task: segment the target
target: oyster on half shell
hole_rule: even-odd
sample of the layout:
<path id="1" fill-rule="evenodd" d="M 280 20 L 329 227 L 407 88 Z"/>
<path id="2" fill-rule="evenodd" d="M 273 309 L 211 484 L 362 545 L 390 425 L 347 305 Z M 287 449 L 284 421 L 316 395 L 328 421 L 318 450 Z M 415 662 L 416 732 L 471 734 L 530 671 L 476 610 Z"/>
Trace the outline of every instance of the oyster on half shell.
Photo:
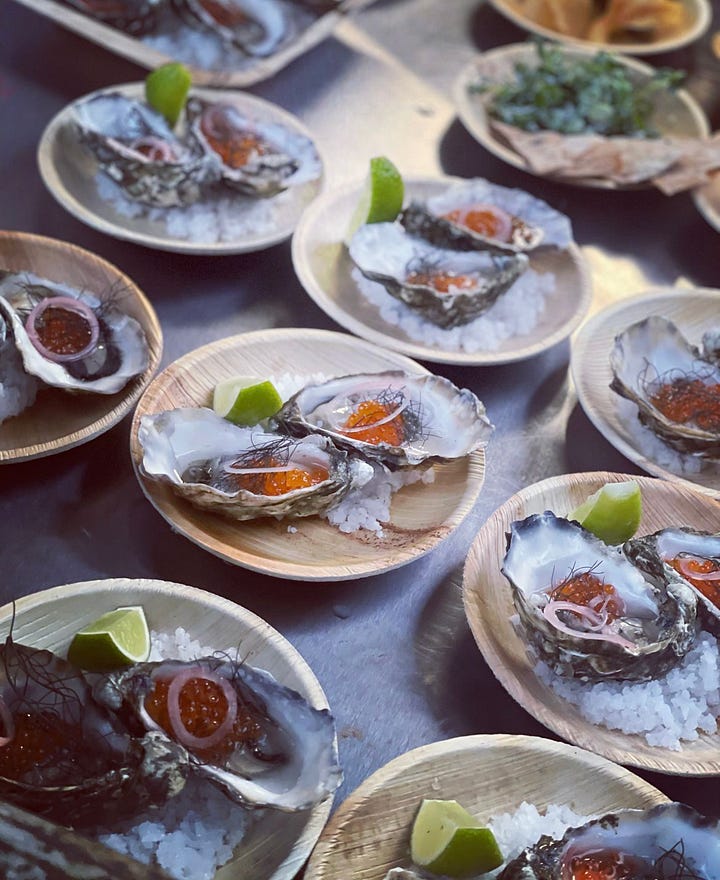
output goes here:
<path id="1" fill-rule="evenodd" d="M 639 420 L 665 442 L 678 451 L 709 458 L 720 458 L 720 370 L 713 347 L 716 333 L 711 330 L 703 337 L 703 350 L 691 344 L 672 321 L 656 314 L 632 325 L 616 336 L 610 359 L 613 376 L 610 389 L 637 404 Z"/>
<path id="2" fill-rule="evenodd" d="M 352 238 L 349 248 L 350 257 L 363 275 L 370 280 L 382 284 L 390 294 L 434 324 L 447 329 L 468 323 L 487 311 L 511 286 L 528 267 L 528 258 L 525 254 L 498 253 L 487 250 L 466 252 L 437 247 L 422 238 L 411 235 L 398 223 L 375 223 L 361 226 Z"/>
<path id="3" fill-rule="evenodd" d="M 211 3 L 200 0 L 172 0 L 173 6 L 190 27 L 206 29 L 216 34 L 223 40 L 251 56 L 264 57 L 272 54 L 290 37 L 290 24 L 286 8 L 276 0 L 215 0 Z"/>
<path id="4" fill-rule="evenodd" d="M 341 500 L 350 489 L 368 482 L 374 472 L 369 464 L 349 458 L 345 452 L 336 448 L 327 438 L 316 436 L 299 439 L 234 425 L 205 408 L 182 408 L 143 416 L 137 436 L 143 449 L 142 471 L 147 477 L 169 483 L 175 492 L 197 506 L 217 512 L 237 520 L 247 520 L 259 517 L 308 516 L 324 512 Z"/>
<path id="5" fill-rule="evenodd" d="M 514 603 L 527 639 L 538 655 L 557 673 L 588 680 L 648 680 L 671 668 L 689 649 L 695 636 L 696 600 L 691 590 L 679 577 L 665 571 L 654 574 L 642 571 L 631 563 L 619 548 L 610 547 L 576 523 L 547 511 L 511 524 L 502 572 L 511 584 Z"/>
<path id="6" fill-rule="evenodd" d="M 484 405 L 470 390 L 458 388 L 442 376 L 406 374 L 400 370 L 340 377 L 318 384 L 308 385 L 288 400 L 275 418 L 282 427 L 295 434 L 325 435 L 337 445 L 355 451 L 369 460 L 380 461 L 391 469 L 441 462 L 463 457 L 486 445 L 493 428 L 486 415 Z"/>
<path id="7" fill-rule="evenodd" d="M 328 710 L 313 708 L 301 694 L 278 683 L 268 672 L 220 655 L 189 661 L 172 660 L 138 664 L 127 670 L 107 675 L 93 687 L 96 699 L 142 731 L 156 731 L 186 749 L 190 770 L 205 777 L 233 799 L 249 807 L 270 807 L 284 811 L 306 810 L 332 794 L 343 779 L 338 760 L 334 721 Z M 215 716 L 217 705 L 223 705 L 223 712 Z M 184 693 L 191 708 L 179 697 Z"/>

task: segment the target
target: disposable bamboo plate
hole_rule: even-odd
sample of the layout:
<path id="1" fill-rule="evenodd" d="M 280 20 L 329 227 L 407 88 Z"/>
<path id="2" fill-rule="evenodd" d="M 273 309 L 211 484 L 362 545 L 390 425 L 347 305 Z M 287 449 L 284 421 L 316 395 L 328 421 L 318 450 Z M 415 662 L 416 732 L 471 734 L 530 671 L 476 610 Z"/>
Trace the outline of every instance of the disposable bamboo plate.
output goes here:
<path id="1" fill-rule="evenodd" d="M 524 13 L 522 0 L 489 0 L 495 9 L 518 26 L 534 34 L 572 45 L 579 45 L 616 53 L 635 55 L 648 55 L 669 52 L 690 44 L 700 38 L 707 31 L 712 19 L 712 9 L 709 0 L 678 0 L 678 5 L 683 7 L 685 18 L 684 26 L 674 34 L 657 39 L 649 39 L 639 32 L 638 40 L 630 42 L 601 42 L 572 36 L 534 21 Z M 546 6 L 551 7 L 551 3 L 547 1 Z"/>
<path id="2" fill-rule="evenodd" d="M 535 327 L 528 332 L 508 337 L 496 348 L 467 351 L 446 331 L 425 322 L 425 326 L 434 329 L 438 343 L 433 345 L 409 335 L 407 330 L 385 317 L 385 313 L 361 293 L 351 275 L 354 265 L 342 240 L 360 196 L 361 182 L 322 195 L 306 210 L 293 236 L 292 247 L 293 264 L 299 280 L 312 299 L 331 317 L 346 329 L 365 339 L 425 361 L 466 365 L 486 365 L 506 363 L 529 358 L 551 347 L 566 338 L 578 325 L 589 308 L 591 296 L 591 279 L 579 248 L 574 243 L 566 249 L 541 248 L 530 256 L 530 267 L 540 273 L 554 273 L 556 280 L 555 290 L 547 296 L 544 309 Z M 431 178 L 405 178 L 406 201 L 427 199 L 462 181 L 453 177 Z M 387 294 L 388 309 L 394 314 L 399 310 L 412 317 L 413 311 Z M 484 331 L 478 331 L 481 341 Z M 498 304 L 502 310 L 502 297 Z"/>
<path id="3" fill-rule="evenodd" d="M 198 31 L 188 26 L 170 12 L 164 13 L 163 26 L 173 34 L 173 43 L 154 34 L 156 46 L 152 44 L 153 37 L 138 38 L 103 23 L 57 0 L 17 0 L 22 4 L 98 45 L 147 69 L 152 69 L 174 60 L 184 62 L 190 69 L 195 84 L 225 87 L 245 87 L 270 78 L 293 61 L 330 36 L 345 14 L 368 4 L 373 0 L 345 0 L 337 10 L 328 11 L 317 18 L 293 38 L 281 45 L 278 51 L 266 57 L 246 55 L 217 40 L 213 42 L 213 60 L 202 65 L 205 58 L 192 50 L 192 39 L 198 40 Z M 203 42 L 207 46 L 207 36 Z"/>
<path id="4" fill-rule="evenodd" d="M 479 82 L 478 62 L 492 63 L 498 81 L 512 80 L 515 63 L 522 63 L 532 66 L 537 64 L 537 52 L 533 43 L 505 45 L 488 51 L 462 69 L 454 83 L 453 94 L 459 117 L 472 136 L 493 155 L 517 168 L 539 177 L 521 155 L 517 152 L 493 129 L 483 96 L 472 91 Z M 661 136 L 681 136 L 695 138 L 707 138 L 710 133 L 709 124 L 701 107 L 686 90 L 680 89 L 674 91 L 664 90 L 653 95 L 654 110 L 650 122 Z M 623 185 L 598 177 L 557 176 L 547 175 L 550 179 L 569 184 L 594 188 L 615 189 L 634 189 L 651 187 L 650 183 Z M 629 70 L 631 76 L 639 83 L 647 79 L 655 70 L 641 61 L 618 55 L 617 60 Z M 597 50 L 565 45 L 561 51 L 570 57 L 585 58 L 595 55 Z"/>
<path id="5" fill-rule="evenodd" d="M 63 108 L 48 124 L 39 142 L 37 158 L 43 182 L 58 203 L 83 223 L 106 234 L 151 248 L 173 252 L 209 255 L 237 254 L 263 250 L 290 237 L 304 209 L 320 191 L 322 184 L 322 159 L 313 143 L 316 160 L 312 165 L 312 179 L 303 179 L 310 163 L 306 163 L 295 173 L 298 182 L 272 198 L 254 199 L 227 188 L 184 208 L 154 208 L 129 199 L 112 180 L 101 172 L 94 156 L 80 141 L 73 122 L 76 105 L 96 95 L 116 93 L 138 100 L 144 100 L 144 83 L 136 82 L 99 90 L 81 98 Z M 312 135 L 295 116 L 268 101 L 242 92 L 194 88 L 189 94 L 206 100 L 232 104 L 251 120 L 278 125 L 312 142 Z M 201 229 L 203 238 L 196 237 Z"/>
<path id="6" fill-rule="evenodd" d="M 675 288 L 654 288 L 638 296 L 626 299 L 594 316 L 581 330 L 574 341 L 571 357 L 571 370 L 579 402 L 588 417 L 605 438 L 621 453 L 647 472 L 715 496 L 720 495 L 720 461 L 707 460 L 675 451 L 639 422 L 636 404 L 618 395 L 609 388 L 612 377 L 609 358 L 616 335 L 632 324 L 651 315 L 659 315 L 672 320 L 691 343 L 699 344 L 704 331 L 716 326 L 720 307 L 720 290 L 683 290 Z"/>
<path id="7" fill-rule="evenodd" d="M 435 466 L 435 482 L 406 485 L 393 497 L 390 522 L 383 526 L 382 534 L 365 530 L 345 534 L 317 516 L 278 520 L 267 517 L 240 523 L 195 507 L 174 494 L 168 485 L 146 478 L 141 471 L 142 452 L 137 433 L 143 415 L 186 406 L 211 406 L 213 388 L 220 380 L 236 375 L 266 378 L 334 376 L 399 369 L 422 374 L 428 372 L 415 362 L 346 335 L 326 331 L 298 329 L 277 329 L 253 332 L 212 343 L 182 357 L 161 373 L 148 389 L 135 411 L 131 433 L 131 452 L 136 474 L 146 497 L 178 533 L 226 561 L 275 576 L 289 579 L 333 581 L 378 574 L 412 562 L 437 547 L 460 523 L 471 510 L 483 485 L 485 458 L 482 449 L 465 458 Z"/>
<path id="8" fill-rule="evenodd" d="M 720 174 L 713 174 L 707 184 L 694 190 L 692 194 L 694 202 L 699 211 L 704 218 L 716 231 L 720 231 Z"/>
<path id="9" fill-rule="evenodd" d="M 163 633 L 172 633 L 180 626 L 202 646 L 233 652 L 237 649 L 245 661 L 272 674 L 280 683 L 299 692 L 317 709 L 327 709 L 327 702 L 323 690 L 309 667 L 293 646 L 266 622 L 251 612 L 229 601 L 192 587 L 158 580 L 115 578 L 60 586 L 21 598 L 0 609 L 0 623 L 4 639 L 11 627 L 14 641 L 34 647 L 50 649 L 64 656 L 73 634 L 105 613 L 120 606 L 140 605 L 144 608 L 150 628 Z M 305 861 L 330 813 L 332 797 L 311 809 L 295 813 L 284 813 L 270 809 L 263 811 L 262 818 L 250 824 L 245 837 L 236 849 L 230 862 L 217 871 L 213 880 L 290 880 Z"/>
<path id="10" fill-rule="evenodd" d="M 396 866 L 409 867 L 410 831 L 420 803 L 424 798 L 456 800 L 483 823 L 500 814 L 514 812 L 524 801 L 534 805 L 541 812 L 550 805 L 565 805 L 581 815 L 596 816 L 624 809 L 646 809 L 668 800 L 661 792 L 627 770 L 578 748 L 536 737 L 503 735 L 477 735 L 454 738 L 417 748 L 389 762 L 359 786 L 335 812 L 314 849 L 304 875 L 307 880 L 336 880 L 343 877 L 355 880 L 383 880 L 388 870 Z"/>
<path id="11" fill-rule="evenodd" d="M 479 648 L 497 679 L 522 707 L 547 727 L 567 740 L 616 762 L 665 773 L 687 776 L 707 776 L 720 774 L 720 734 L 699 734 L 697 741 L 684 741 L 680 750 L 649 746 L 643 736 L 627 734 L 588 722 L 574 705 L 563 699 L 535 673 L 535 662 L 528 657 L 524 640 L 510 623 L 515 611 L 509 584 L 501 572 L 506 546 L 506 535 L 512 522 L 549 509 L 563 517 L 606 483 L 634 479 L 642 487 L 643 515 L 637 535 L 648 534 L 669 526 L 686 526 L 713 532 L 720 532 L 720 505 L 706 496 L 685 487 L 645 477 L 633 477 L 605 472 L 594 472 L 553 477 L 530 486 L 513 496 L 492 515 L 475 538 L 466 561 L 463 578 L 463 599 L 469 624 Z"/>
<path id="12" fill-rule="evenodd" d="M 0 270 L 20 272 L 27 271 L 44 278 L 90 291 L 100 299 L 109 298 L 140 323 L 148 340 L 149 350 L 149 364 L 144 373 L 133 379 L 120 391 L 112 395 L 90 394 L 70 394 L 48 387 L 41 389 L 33 406 L 0 424 L 0 463 L 16 462 L 55 454 L 88 441 L 110 429 L 129 413 L 157 369 L 162 351 L 162 334 L 154 310 L 137 285 L 110 263 L 85 250 L 70 244 L 39 236 L 15 232 L 0 232 Z"/>

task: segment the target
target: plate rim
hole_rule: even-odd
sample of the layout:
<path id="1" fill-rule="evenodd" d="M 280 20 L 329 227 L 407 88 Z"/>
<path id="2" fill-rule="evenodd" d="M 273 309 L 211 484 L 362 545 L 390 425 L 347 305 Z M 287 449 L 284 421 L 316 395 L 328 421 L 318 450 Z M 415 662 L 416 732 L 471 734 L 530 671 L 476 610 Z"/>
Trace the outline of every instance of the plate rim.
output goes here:
<path id="1" fill-rule="evenodd" d="M 714 489 L 677 474 L 655 463 L 619 434 L 611 424 L 607 422 L 588 397 L 587 384 L 582 377 L 587 348 L 594 334 L 619 315 L 643 302 L 648 302 L 648 308 L 653 309 L 652 303 L 668 300 L 682 301 L 683 297 L 717 301 L 720 306 L 720 289 L 706 288 L 685 289 L 668 286 L 657 286 L 612 304 L 594 315 L 581 327 L 572 344 L 569 368 L 578 402 L 586 416 L 603 438 L 632 463 L 652 475 L 715 498 L 720 497 L 720 488 Z"/>
<path id="2" fill-rule="evenodd" d="M 577 187 L 618 191 L 652 189 L 650 182 L 641 182 L 634 184 L 621 184 L 601 178 L 583 177 L 585 178 L 536 173 L 519 153 L 501 143 L 497 137 L 491 135 L 487 114 L 483 108 L 479 109 L 468 97 L 468 86 L 474 81 L 477 64 L 480 58 L 504 56 L 526 57 L 533 49 L 532 40 L 527 42 L 506 44 L 477 53 L 459 72 L 452 83 L 451 94 L 458 117 L 472 138 L 494 156 L 512 166 L 537 178 Z M 698 130 L 698 137 L 707 139 L 710 135 L 710 123 L 702 108 L 686 89 L 680 88 L 673 93 L 689 112 Z M 646 75 L 652 74 L 655 69 L 648 63 L 626 55 L 616 55 L 619 63 Z M 583 45 L 558 43 L 558 49 L 568 54 L 592 56 L 599 50 Z"/>
<path id="3" fill-rule="evenodd" d="M 66 187 L 53 160 L 53 150 L 63 129 L 71 119 L 73 108 L 80 102 L 103 94 L 120 93 L 131 98 L 140 99 L 144 93 L 144 81 L 133 81 L 103 87 L 78 97 L 67 103 L 52 117 L 43 130 L 36 148 L 36 163 L 45 188 L 59 205 L 84 225 L 115 238 L 160 251 L 202 256 L 216 256 L 237 255 L 261 251 L 286 241 L 291 237 L 302 215 L 303 209 L 299 209 L 294 223 L 253 239 L 236 240 L 232 242 L 202 242 L 141 232 L 132 229 L 133 217 L 127 217 L 124 225 L 106 219 L 89 208 Z M 320 163 L 320 175 L 313 181 L 307 181 L 306 185 L 316 181 L 316 192 L 308 205 L 323 192 L 327 184 L 327 162 L 313 134 L 298 117 L 271 101 L 238 89 L 221 89 L 192 85 L 188 97 L 199 97 L 208 100 L 227 100 L 244 109 L 259 111 L 276 122 L 305 137 L 312 143 Z"/>
<path id="4" fill-rule="evenodd" d="M 307 239 L 322 212 L 337 206 L 337 202 L 361 190 L 363 183 L 362 178 L 332 189 L 326 188 L 307 206 L 292 236 L 291 255 L 294 271 L 304 291 L 329 317 L 346 330 L 371 343 L 426 362 L 464 366 L 493 366 L 519 362 L 537 356 L 567 339 L 583 321 L 591 305 L 593 284 L 592 274 L 579 245 L 574 240 L 563 250 L 579 275 L 579 295 L 577 307 L 571 319 L 540 341 L 508 353 L 496 351 L 468 353 L 427 347 L 423 343 L 401 339 L 370 327 L 337 304 L 318 283 L 310 268 Z M 466 178 L 450 175 L 403 175 L 405 187 L 428 185 L 450 186 L 457 183 L 465 183 L 486 178 Z M 507 189 L 521 189 L 518 187 L 503 187 Z"/>
<path id="5" fill-rule="evenodd" d="M 48 457 L 82 445 L 95 439 L 113 428 L 131 412 L 157 373 L 162 358 L 164 343 L 162 328 L 153 305 L 138 284 L 110 261 L 87 249 L 75 244 L 51 237 L 22 231 L 0 230 L 0 250 L 6 242 L 27 242 L 29 249 L 42 248 L 68 254 L 80 262 L 94 262 L 121 281 L 141 306 L 155 342 L 155 346 L 149 344 L 149 361 L 145 378 L 140 380 L 136 389 L 123 395 L 123 399 L 103 418 L 116 412 L 106 425 L 96 428 L 98 420 L 82 429 L 55 440 L 15 448 L 11 450 L 0 450 L 0 465 L 18 463 Z"/>
<path id="6" fill-rule="evenodd" d="M 262 558 L 243 551 L 240 560 L 236 555 L 226 554 L 208 546 L 189 533 L 165 513 L 152 495 L 152 481 L 145 479 L 140 470 L 139 443 L 137 438 L 139 423 L 143 414 L 141 397 L 134 411 L 129 434 L 129 452 L 136 479 L 146 499 L 171 528 L 201 549 L 231 564 L 274 577 L 296 581 L 333 583 L 384 574 L 417 561 L 430 553 L 459 528 L 471 513 L 484 486 L 487 459 L 483 447 L 467 457 L 477 465 L 478 476 L 474 484 L 468 480 L 453 521 L 448 532 L 434 544 L 406 557 L 405 553 L 396 561 L 378 568 L 368 561 L 347 565 L 325 566 L 322 573 L 314 573 L 312 566 L 286 562 L 273 568 L 262 562 Z M 215 340 L 188 352 L 169 365 L 157 375 L 145 390 L 159 389 L 180 362 L 192 362 L 197 356 L 267 336 L 291 340 L 300 333 L 305 339 L 312 337 L 351 346 L 360 350 L 371 350 L 412 373 L 430 374 L 431 371 L 409 358 L 348 334 L 330 330 L 311 328 L 283 327 L 260 329 Z"/>
<path id="7" fill-rule="evenodd" d="M 528 695 L 525 687 L 512 670 L 507 669 L 503 658 L 498 655 L 492 640 L 486 637 L 482 616 L 476 609 L 477 601 L 473 602 L 470 569 L 473 558 L 482 558 L 478 548 L 484 535 L 493 533 L 497 523 L 506 520 L 505 514 L 526 501 L 540 495 L 548 488 L 564 487 L 573 483 L 588 482 L 593 485 L 624 480 L 638 482 L 642 485 L 662 486 L 671 494 L 675 488 L 672 483 L 651 477 L 605 471 L 586 471 L 548 477 L 520 489 L 494 510 L 477 533 L 469 549 L 463 569 L 462 594 L 465 616 L 477 647 L 494 676 L 511 698 L 531 716 L 551 731 L 576 747 L 588 750 L 614 763 L 681 777 L 720 777 L 720 752 L 711 766 L 691 756 L 683 761 L 683 750 L 678 751 L 656 746 L 646 746 L 658 753 L 656 758 L 637 754 L 632 747 L 639 735 L 606 728 L 613 738 L 628 743 L 624 746 L 602 746 L 597 749 L 583 741 L 582 737 L 569 737 L 566 729 L 561 730 L 554 712 L 543 702 Z M 685 492 L 696 495 L 706 503 L 712 501 L 707 496 L 687 487 L 682 487 Z M 477 617 L 479 625 L 475 626 L 472 617 Z M 673 756 L 672 762 L 663 758 Z M 720 732 L 715 735 L 720 743 Z"/>
<path id="8" fill-rule="evenodd" d="M 638 56 L 646 56 L 674 51 L 695 42 L 709 29 L 712 19 L 712 10 L 709 0 L 687 0 L 687 5 L 692 7 L 696 14 L 693 25 L 683 33 L 673 38 L 649 44 L 596 42 L 582 38 L 568 36 L 531 21 L 508 5 L 508 0 L 488 0 L 497 12 L 524 30 L 570 46 L 595 47 L 599 50 L 625 55 Z"/>

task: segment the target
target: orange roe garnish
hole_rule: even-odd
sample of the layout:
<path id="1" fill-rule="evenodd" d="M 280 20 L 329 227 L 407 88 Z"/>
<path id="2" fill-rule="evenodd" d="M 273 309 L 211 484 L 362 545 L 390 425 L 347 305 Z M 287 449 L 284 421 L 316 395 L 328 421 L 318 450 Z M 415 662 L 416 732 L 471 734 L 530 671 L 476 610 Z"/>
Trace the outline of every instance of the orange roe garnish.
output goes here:
<path id="1" fill-rule="evenodd" d="M 210 737 L 224 721 L 228 710 L 227 700 L 219 684 L 204 678 L 191 678 L 180 690 L 179 698 L 180 716 L 186 730 L 196 738 Z M 226 759 L 238 744 L 252 744 L 260 738 L 262 729 L 257 719 L 252 716 L 248 706 L 238 699 L 237 716 L 232 729 L 226 737 L 212 749 L 192 751 L 207 761 L 218 763 Z M 172 678 L 155 679 L 153 690 L 145 697 L 144 706 L 151 718 L 165 730 L 170 736 L 174 736 L 170 720 L 167 702 L 168 692 Z"/>
<path id="2" fill-rule="evenodd" d="M 41 343 L 47 350 L 59 355 L 75 354 L 86 348 L 92 339 L 92 329 L 86 318 L 77 312 L 69 309 L 49 305 L 35 323 L 35 331 Z"/>
<path id="3" fill-rule="evenodd" d="M 648 877 L 653 876 L 650 872 L 653 866 L 645 860 L 638 857 L 611 850 L 606 850 L 572 858 L 570 862 L 570 875 L 563 871 L 562 876 L 568 880 L 634 880 L 639 877 Z"/>
<path id="4" fill-rule="evenodd" d="M 708 430 L 720 430 L 720 384 L 706 384 L 699 379 L 678 378 L 661 386 L 657 391 L 649 396 L 651 402 L 667 419 L 680 424 L 693 423 L 699 427 Z"/>
<path id="5" fill-rule="evenodd" d="M 410 273 L 407 275 L 407 283 L 413 285 L 421 285 L 434 288 L 438 293 L 448 293 L 452 287 L 461 290 L 472 290 L 476 285 L 476 281 L 472 276 L 456 275 L 451 272 L 446 272 L 435 270 L 426 270 Z"/>
<path id="6" fill-rule="evenodd" d="M 489 208 L 479 208 L 471 209 L 456 209 L 444 214 L 443 218 L 467 228 L 476 233 L 492 238 L 500 237 L 505 225 L 500 219 L 497 213 Z"/>
<path id="7" fill-rule="evenodd" d="M 603 606 L 608 624 L 624 613 L 624 606 L 622 600 L 613 586 L 590 572 L 582 572 L 571 575 L 549 591 L 550 599 L 556 601 L 563 601 L 590 608 L 597 611 Z"/>
<path id="8" fill-rule="evenodd" d="M 243 489 L 254 494 L 272 497 L 279 497 L 292 491 L 316 485 L 329 479 L 329 469 L 317 464 L 306 468 L 293 468 L 289 470 L 265 473 L 227 473 L 226 478 L 232 483 L 236 490 Z M 273 456 L 249 461 L 245 460 L 234 462 L 233 467 L 258 468 L 275 468 L 283 466 L 283 462 Z"/>
<path id="9" fill-rule="evenodd" d="M 686 556 L 680 556 L 666 561 L 712 603 L 720 609 L 720 580 L 705 580 L 700 577 L 694 578 L 691 574 L 705 575 L 720 571 L 720 564 L 714 559 L 693 558 Z"/>
<path id="10" fill-rule="evenodd" d="M 375 445 L 383 443 L 393 446 L 399 446 L 403 439 L 403 422 L 401 412 L 395 418 L 387 419 L 397 407 L 377 400 L 365 400 L 360 403 L 339 430 L 340 433 L 349 433 L 349 429 L 353 429 L 350 435 L 357 440 Z M 362 430 L 356 430 L 363 426 L 368 426 Z"/>
<path id="11" fill-rule="evenodd" d="M 65 723 L 53 713 L 21 713 L 14 716 L 14 735 L 10 742 L 0 748 L 0 777 L 21 780 L 24 775 L 35 768 L 59 763 L 60 759 L 68 760 L 68 744 L 76 744 L 82 737 L 81 726 Z"/>
<path id="12" fill-rule="evenodd" d="M 203 132 L 212 149 L 220 156 L 224 164 L 231 168 L 241 168 L 248 164 L 251 158 L 256 155 L 263 155 L 271 151 L 269 147 L 256 133 L 249 130 L 234 129 L 228 124 L 222 126 L 222 130 L 215 133 L 208 131 L 205 125 L 202 125 Z"/>
<path id="13" fill-rule="evenodd" d="M 252 20 L 236 5 L 223 3 L 216 0 L 200 0 L 200 4 L 208 13 L 219 25 L 231 28 L 235 26 L 244 24 Z"/>

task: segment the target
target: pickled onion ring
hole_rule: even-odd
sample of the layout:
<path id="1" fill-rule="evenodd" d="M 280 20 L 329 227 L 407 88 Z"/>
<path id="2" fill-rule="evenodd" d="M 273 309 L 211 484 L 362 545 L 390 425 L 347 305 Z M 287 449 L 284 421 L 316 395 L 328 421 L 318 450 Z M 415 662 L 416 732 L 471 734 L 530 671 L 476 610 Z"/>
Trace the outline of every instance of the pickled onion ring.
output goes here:
<path id="1" fill-rule="evenodd" d="M 189 749 L 205 749 L 212 748 L 223 740 L 232 729 L 237 716 L 237 694 L 231 683 L 226 678 L 199 665 L 183 670 L 173 677 L 168 688 L 167 701 L 168 713 L 172 730 L 179 743 Z M 216 685 L 222 690 L 227 702 L 227 710 L 225 718 L 215 731 L 207 736 L 197 737 L 189 732 L 182 719 L 180 705 L 180 694 L 185 685 L 193 679 L 206 680 Z"/>
<path id="2" fill-rule="evenodd" d="M 0 696 L 0 718 L 5 729 L 5 735 L 0 737 L 0 747 L 8 745 L 13 739 L 15 735 L 15 729 L 14 720 L 12 715 L 4 700 Z"/>
<path id="3" fill-rule="evenodd" d="M 583 606 L 579 606 L 572 603 L 556 601 L 550 601 L 542 610 L 543 615 L 555 628 L 569 635 L 582 639 L 590 639 L 606 641 L 630 649 L 636 649 L 634 644 L 617 633 L 589 632 L 575 630 L 564 624 L 557 616 L 557 612 L 562 610 L 571 611 L 581 617 L 587 617 L 591 615 L 597 619 L 593 623 L 596 627 L 601 615 Z"/>
<path id="4" fill-rule="evenodd" d="M 290 464 L 281 466 L 265 467 L 236 467 L 231 464 L 223 464 L 223 470 L 227 473 L 246 475 L 278 473 L 286 473 L 295 470 L 300 468 Z"/>
<path id="5" fill-rule="evenodd" d="M 397 406 L 391 413 L 376 421 L 371 423 L 364 423 L 350 428 L 342 426 L 339 422 L 331 425 L 332 428 L 345 434 L 351 434 L 365 431 L 379 427 L 393 420 L 403 412 L 410 403 L 406 398 L 401 405 Z"/>
<path id="6" fill-rule="evenodd" d="M 176 162 L 178 158 L 171 144 L 157 137 L 151 136 L 146 136 L 133 141 L 128 145 L 130 149 L 151 161 Z M 142 148 L 147 148 L 147 152 L 143 152 Z"/>
<path id="7" fill-rule="evenodd" d="M 720 569 L 708 572 L 700 572 L 696 571 L 691 567 L 694 563 L 707 561 L 704 557 L 685 556 L 683 557 L 678 557 L 677 561 L 679 572 L 685 577 L 692 580 L 711 581 L 720 580 Z"/>

